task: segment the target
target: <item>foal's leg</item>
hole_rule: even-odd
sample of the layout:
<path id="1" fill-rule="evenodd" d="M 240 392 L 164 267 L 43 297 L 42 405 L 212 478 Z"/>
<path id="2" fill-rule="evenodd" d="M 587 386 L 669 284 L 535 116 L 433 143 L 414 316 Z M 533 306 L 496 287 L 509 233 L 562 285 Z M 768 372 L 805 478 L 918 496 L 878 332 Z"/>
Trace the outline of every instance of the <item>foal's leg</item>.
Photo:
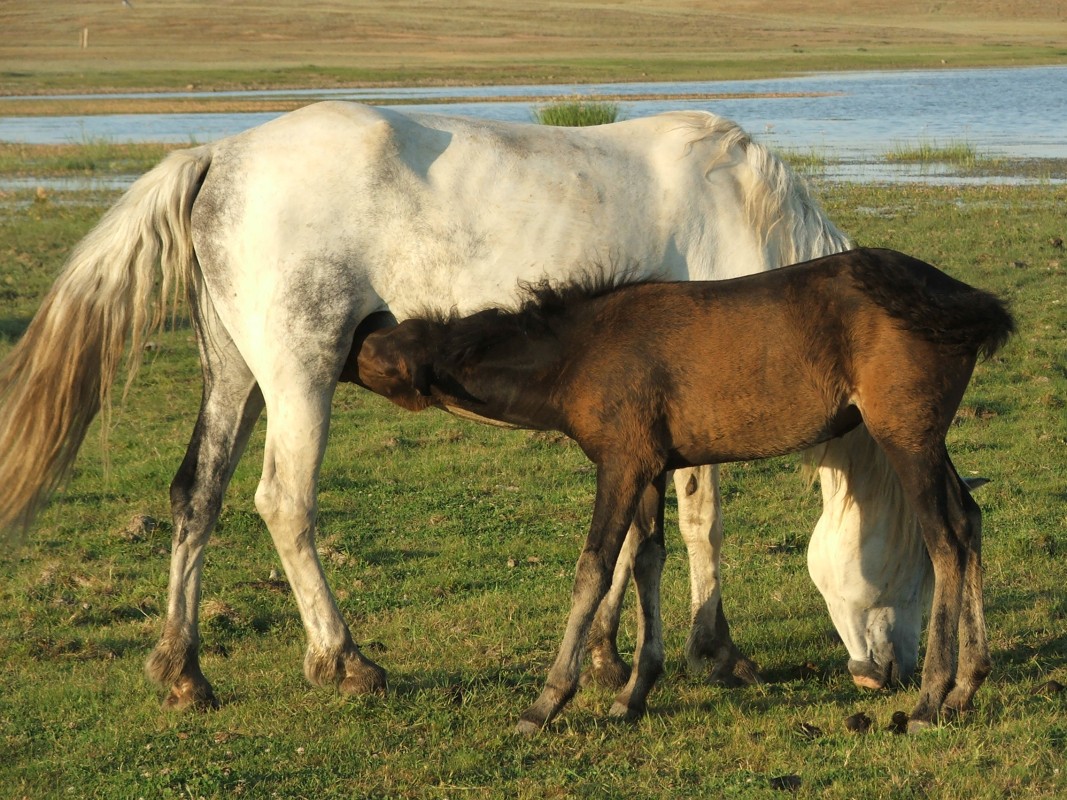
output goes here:
<path id="1" fill-rule="evenodd" d="M 545 687 L 535 703 L 523 713 L 517 726 L 519 732 L 529 734 L 539 730 L 555 717 L 577 689 L 583 647 L 595 612 L 608 589 L 618 556 L 641 495 L 659 469 L 643 472 L 624 456 L 621 467 L 598 465 L 597 492 L 591 527 L 582 553 L 578 561 L 572 593 L 572 603 L 562 644 L 556 659 L 549 671 Z"/>
<path id="2" fill-rule="evenodd" d="M 162 637 L 146 663 L 146 675 L 155 682 L 171 688 L 164 707 L 177 709 L 218 706 L 210 684 L 203 675 L 198 660 L 198 611 L 203 552 L 221 510 L 222 498 L 251 431 L 262 410 L 264 402 L 253 377 L 211 308 L 201 306 L 194 315 L 203 367 L 204 388 L 200 412 L 187 452 L 171 487 L 173 533 L 167 616 Z"/>
<path id="3" fill-rule="evenodd" d="M 970 609 L 971 618 L 965 621 L 963 610 L 966 570 L 976 538 L 972 520 L 965 511 L 959 482 L 942 446 L 936 454 L 910 453 L 887 447 L 887 452 L 902 481 L 903 487 L 917 515 L 933 566 L 935 579 L 932 606 L 919 700 L 911 715 L 909 730 L 916 731 L 936 723 L 942 707 L 956 683 L 958 671 L 961 627 L 970 630 L 981 620 L 973 618 L 974 610 Z M 968 641 L 967 663 L 975 664 L 976 644 Z M 979 584 L 970 591 L 981 593 Z M 984 634 L 977 648 L 984 646 Z"/>
<path id="4" fill-rule="evenodd" d="M 973 696 L 991 671 L 992 666 L 988 646 L 984 616 L 981 555 L 981 511 L 971 497 L 968 488 L 960 481 L 960 495 L 964 511 L 973 535 L 968 547 L 964 578 L 963 603 L 959 627 L 960 653 L 955 685 L 944 702 L 943 711 L 951 716 L 971 709 Z"/>
<path id="5" fill-rule="evenodd" d="M 645 713 L 647 696 L 663 669 L 664 655 L 660 602 L 660 587 L 665 554 L 663 527 L 665 475 L 661 475 L 649 485 L 642 496 L 629 537 L 638 532 L 640 537 L 636 544 L 633 563 L 633 573 L 638 593 L 639 607 L 637 641 L 634 656 L 634 666 L 628 682 L 617 696 L 610 711 L 610 715 L 632 721 Z"/>
<path id="6" fill-rule="evenodd" d="M 618 633 L 625 594 L 633 571 L 633 564 L 638 544 L 647 533 L 640 530 L 635 520 L 628 532 L 616 563 L 611 585 L 600 605 L 591 626 L 587 641 L 591 666 L 581 677 L 581 685 L 593 682 L 611 689 L 620 689 L 626 682 L 631 669 L 618 653 Z"/>
<path id="7" fill-rule="evenodd" d="M 715 465 L 679 470 L 674 473 L 680 529 L 689 555 L 691 599 L 691 628 L 685 647 L 686 663 L 694 675 L 707 675 L 712 683 L 760 683 L 758 667 L 741 653 L 732 641 L 729 625 L 722 609 L 720 573 L 720 557 L 723 540 L 723 527 L 719 486 L 719 467 Z"/>
<path id="8" fill-rule="evenodd" d="M 673 473 L 678 500 L 679 526 L 689 554 L 691 599 L 691 627 L 685 650 L 687 665 L 694 675 L 706 675 L 711 683 L 760 683 L 757 664 L 743 656 L 732 640 L 729 625 L 722 609 L 719 567 L 723 533 L 719 487 L 719 469 L 717 465 L 680 469 Z M 592 665 L 582 678 L 583 683 L 593 681 L 609 688 L 620 688 L 625 682 L 630 669 L 618 654 L 617 636 L 625 591 L 632 571 L 632 560 L 637 543 L 645 534 L 634 524 L 628 534 L 615 569 L 611 588 L 598 610 L 591 629 L 588 643 Z"/>

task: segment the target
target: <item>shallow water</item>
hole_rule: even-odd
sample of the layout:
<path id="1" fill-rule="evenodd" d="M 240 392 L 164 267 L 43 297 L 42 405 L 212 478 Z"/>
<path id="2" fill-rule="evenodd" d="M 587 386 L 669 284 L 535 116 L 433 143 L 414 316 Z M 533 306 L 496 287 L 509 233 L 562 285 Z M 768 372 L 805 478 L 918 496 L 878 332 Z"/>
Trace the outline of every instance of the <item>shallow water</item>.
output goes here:
<path id="1" fill-rule="evenodd" d="M 839 73 L 765 80 L 622 84 L 424 88 L 305 90 L 121 95 L 125 97 L 279 97 L 307 99 L 349 99 L 372 103 L 400 99 L 425 102 L 404 105 L 406 109 L 516 121 L 531 121 L 534 109 L 553 98 L 604 95 L 641 98 L 618 101 L 621 119 L 645 116 L 673 109 L 700 109 L 735 119 L 765 145 L 804 153 L 812 151 L 851 163 L 874 164 L 898 144 L 965 142 L 985 156 L 1025 159 L 1036 158 L 1067 159 L 1067 66 L 1021 68 Z M 134 141 L 205 142 L 240 132 L 281 115 L 277 112 L 237 113 L 118 114 L 57 117 L 0 117 L 0 142 L 62 143 L 101 139 L 119 142 Z M 882 164 L 875 179 L 935 182 L 952 177 L 927 170 L 927 175 L 916 175 Z M 719 95 L 740 93 L 759 95 L 737 99 L 683 99 L 681 95 Z M 871 180 L 869 170 L 839 170 L 842 181 L 857 173 Z M 492 102 L 493 97 L 528 98 L 521 101 Z M 1052 182 L 1062 181 L 1066 175 L 1052 175 Z M 979 182 L 995 179 L 959 178 Z M 463 97 L 462 102 L 440 102 Z M 90 99 L 104 96 L 69 96 Z M 0 116 L 5 98 L 0 98 Z"/>

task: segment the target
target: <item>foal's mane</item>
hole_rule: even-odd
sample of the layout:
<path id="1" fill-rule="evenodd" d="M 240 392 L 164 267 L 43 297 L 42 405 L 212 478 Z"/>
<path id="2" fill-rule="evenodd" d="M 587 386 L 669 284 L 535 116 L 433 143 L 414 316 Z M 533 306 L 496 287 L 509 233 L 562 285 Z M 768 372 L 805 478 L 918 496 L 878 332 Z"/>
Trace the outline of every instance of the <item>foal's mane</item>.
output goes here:
<path id="1" fill-rule="evenodd" d="M 518 304 L 514 306 L 493 306 L 468 316 L 461 316 L 455 309 L 445 314 L 438 312 L 429 318 L 443 326 L 444 333 L 439 351 L 441 363 L 453 367 L 460 367 L 482 357 L 491 346 L 503 341 L 551 336 L 552 325 L 586 303 L 621 288 L 655 282 L 655 278 L 640 276 L 636 265 L 620 270 L 610 269 L 598 264 L 563 282 L 554 282 L 547 278 L 534 282 L 520 281 Z"/>

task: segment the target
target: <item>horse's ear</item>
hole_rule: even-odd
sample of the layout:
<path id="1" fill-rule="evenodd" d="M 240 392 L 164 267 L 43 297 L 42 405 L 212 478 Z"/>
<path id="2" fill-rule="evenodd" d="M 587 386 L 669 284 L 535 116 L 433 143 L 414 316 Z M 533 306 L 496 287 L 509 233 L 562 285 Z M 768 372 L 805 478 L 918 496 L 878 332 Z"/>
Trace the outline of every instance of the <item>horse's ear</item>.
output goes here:
<path id="1" fill-rule="evenodd" d="M 431 364 L 420 364 L 414 369 L 412 382 L 415 389 L 421 396 L 426 397 L 430 395 L 430 387 L 434 379 L 434 372 Z"/>

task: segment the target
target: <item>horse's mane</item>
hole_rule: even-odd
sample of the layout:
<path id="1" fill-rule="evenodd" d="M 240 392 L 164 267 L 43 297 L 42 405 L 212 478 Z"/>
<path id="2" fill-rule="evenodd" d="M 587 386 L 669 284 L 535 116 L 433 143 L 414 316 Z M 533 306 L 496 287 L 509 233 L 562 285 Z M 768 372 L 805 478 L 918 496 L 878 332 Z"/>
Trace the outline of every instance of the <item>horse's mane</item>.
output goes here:
<path id="1" fill-rule="evenodd" d="M 512 338 L 545 335 L 551 330 L 552 324 L 578 306 L 621 288 L 655 282 L 656 278 L 640 277 L 636 266 L 616 271 L 598 264 L 563 282 L 554 282 L 546 278 L 533 282 L 520 281 L 518 304 L 513 306 L 493 306 L 468 316 L 462 316 L 454 309 L 446 313 L 436 312 L 428 316 L 443 327 L 442 345 L 439 351 L 441 365 L 456 368 L 481 358 L 491 345 Z"/>
<path id="2" fill-rule="evenodd" d="M 748 168 L 753 179 L 747 182 L 744 193 L 744 209 L 749 225 L 761 237 L 768 268 L 773 268 L 808 260 L 849 249 L 853 246 L 848 237 L 836 228 L 811 195 L 806 182 L 772 151 L 754 139 L 737 123 L 711 113 L 694 111 L 684 115 L 691 148 L 705 142 L 715 145 L 704 168 L 706 175 L 727 164 L 744 163 Z"/>

